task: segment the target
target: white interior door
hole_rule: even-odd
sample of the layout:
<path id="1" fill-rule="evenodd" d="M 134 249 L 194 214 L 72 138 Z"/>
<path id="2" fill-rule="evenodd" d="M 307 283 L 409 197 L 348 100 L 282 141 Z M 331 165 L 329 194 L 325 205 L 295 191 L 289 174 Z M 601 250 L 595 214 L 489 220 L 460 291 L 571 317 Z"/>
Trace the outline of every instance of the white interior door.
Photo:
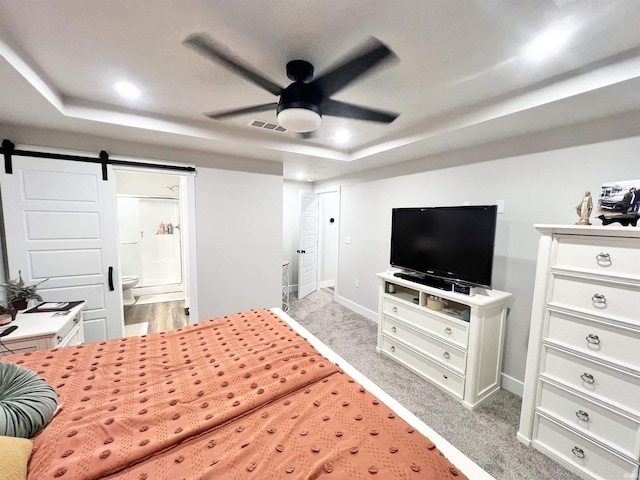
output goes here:
<path id="1" fill-rule="evenodd" d="M 310 192 L 302 192 L 301 195 L 300 237 L 298 253 L 299 254 L 298 271 L 298 298 L 301 299 L 313 292 L 317 290 L 317 254 L 318 232 L 318 195 Z"/>
<path id="2" fill-rule="evenodd" d="M 110 164 L 107 170 L 109 181 L 103 181 L 101 164 L 13 156 L 13 174 L 0 170 L 0 185 L 2 197 L 9 278 L 17 278 L 19 269 L 26 283 L 32 283 L 48 278 L 39 288 L 39 292 L 45 301 L 64 301 L 85 300 L 84 321 L 86 341 L 100 341 L 124 336 L 122 294 L 118 260 L 115 203 L 115 177 Z"/>

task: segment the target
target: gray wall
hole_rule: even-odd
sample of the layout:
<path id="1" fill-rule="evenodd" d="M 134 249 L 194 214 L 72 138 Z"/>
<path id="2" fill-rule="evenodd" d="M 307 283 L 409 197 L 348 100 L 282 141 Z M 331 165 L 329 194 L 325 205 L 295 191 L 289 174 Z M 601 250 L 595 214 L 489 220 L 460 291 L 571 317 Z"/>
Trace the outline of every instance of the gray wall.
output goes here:
<path id="1" fill-rule="evenodd" d="M 196 180 L 196 211 L 199 311 L 200 318 L 211 318 L 249 309 L 281 306 L 282 218 L 283 193 L 281 176 L 200 168 Z"/>
<path id="2" fill-rule="evenodd" d="M 412 173 L 391 178 L 376 178 L 389 175 L 389 171 L 373 172 L 325 183 L 319 186 L 341 185 L 341 223 L 337 294 L 340 302 L 374 319 L 377 311 L 377 273 L 388 269 L 391 209 L 395 207 L 460 205 L 467 201 L 473 204 L 491 204 L 500 199 L 506 202 L 505 214 L 499 214 L 494 265 L 494 288 L 513 293 L 513 301 L 508 319 L 503 370 L 503 386 L 518 393 L 524 374 L 537 250 L 539 235 L 532 225 L 540 223 L 573 224 L 578 219 L 574 208 L 581 200 L 585 190 L 590 190 L 596 200 L 603 182 L 640 178 L 640 137 L 626 139 L 481 162 L 464 166 L 433 169 L 429 160 L 408 162 L 404 170 Z M 393 167 L 397 175 L 402 175 L 403 163 Z M 352 244 L 344 244 L 345 235 L 352 237 Z M 354 285 L 359 278 L 359 289 Z M 596 218 L 593 224 L 601 224 Z"/>

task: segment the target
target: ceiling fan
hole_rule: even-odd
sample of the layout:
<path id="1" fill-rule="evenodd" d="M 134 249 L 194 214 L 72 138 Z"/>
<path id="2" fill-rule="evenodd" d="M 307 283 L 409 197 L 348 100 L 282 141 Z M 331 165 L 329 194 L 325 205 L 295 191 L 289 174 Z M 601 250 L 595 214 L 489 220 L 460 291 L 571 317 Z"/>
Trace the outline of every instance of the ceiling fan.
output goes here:
<path id="1" fill-rule="evenodd" d="M 218 120 L 239 115 L 276 110 L 278 121 L 284 128 L 294 132 L 307 133 L 317 129 L 321 123 L 322 115 L 329 115 L 390 124 L 400 114 L 359 106 L 329 98 L 334 94 L 355 80 L 370 72 L 373 68 L 396 59 L 396 55 L 383 43 L 374 38 L 354 52 L 346 59 L 313 80 L 314 68 L 312 64 L 304 60 L 294 60 L 287 63 L 286 68 L 287 77 L 294 82 L 284 88 L 248 67 L 216 44 L 205 33 L 196 33 L 187 37 L 183 42 L 187 46 L 219 63 L 272 94 L 280 97 L 279 101 L 247 107 L 205 114 L 210 118 Z"/>

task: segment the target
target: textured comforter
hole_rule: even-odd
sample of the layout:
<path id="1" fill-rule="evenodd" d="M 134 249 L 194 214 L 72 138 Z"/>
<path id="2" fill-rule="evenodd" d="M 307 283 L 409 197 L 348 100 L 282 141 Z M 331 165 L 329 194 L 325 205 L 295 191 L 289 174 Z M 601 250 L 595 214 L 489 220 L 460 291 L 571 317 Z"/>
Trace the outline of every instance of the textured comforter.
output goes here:
<path id="1" fill-rule="evenodd" d="M 62 408 L 43 432 L 34 439 L 34 451 L 29 464 L 29 479 L 90 479 L 109 478 L 146 480 L 276 478 L 411 478 L 432 479 L 465 478 L 434 445 L 322 355 L 280 318 L 266 309 L 240 313 L 169 332 L 3 357 L 38 372 L 57 392 Z"/>

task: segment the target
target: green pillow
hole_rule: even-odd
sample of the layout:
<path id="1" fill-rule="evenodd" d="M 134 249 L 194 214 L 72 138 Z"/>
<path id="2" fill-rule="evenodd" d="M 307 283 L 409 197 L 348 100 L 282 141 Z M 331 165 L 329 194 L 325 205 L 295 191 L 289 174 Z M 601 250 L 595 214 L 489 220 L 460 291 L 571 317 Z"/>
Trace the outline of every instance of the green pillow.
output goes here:
<path id="1" fill-rule="evenodd" d="M 16 364 L 0 361 L 0 436 L 31 438 L 38 434 L 49 422 L 57 409 L 57 395 L 53 388 L 46 383 L 44 379 L 31 370 Z"/>

